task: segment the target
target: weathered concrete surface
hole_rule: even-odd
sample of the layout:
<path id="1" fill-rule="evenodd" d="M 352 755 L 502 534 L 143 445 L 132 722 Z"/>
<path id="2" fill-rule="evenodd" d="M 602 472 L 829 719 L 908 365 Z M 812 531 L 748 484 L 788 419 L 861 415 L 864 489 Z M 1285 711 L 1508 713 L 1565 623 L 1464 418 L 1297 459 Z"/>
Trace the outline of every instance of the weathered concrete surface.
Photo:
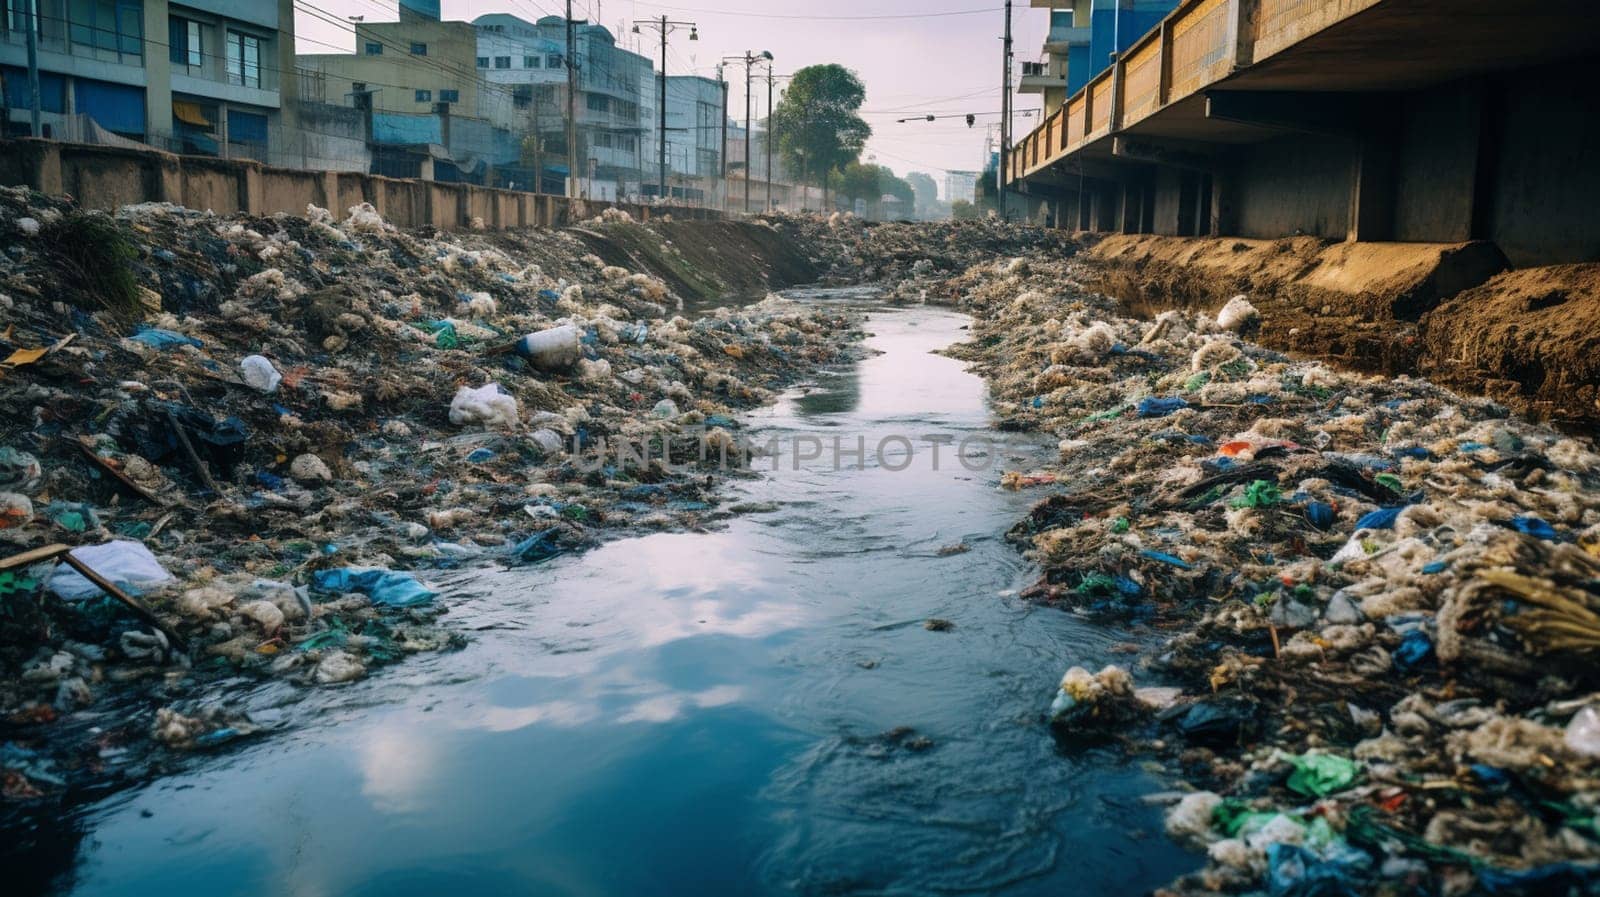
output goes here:
<path id="1" fill-rule="evenodd" d="M 720 213 L 704 208 L 656 207 L 579 200 L 464 184 L 391 178 L 357 173 L 280 169 L 249 160 L 176 155 L 153 150 L 64 143 L 45 139 L 0 140 L 0 185 L 25 186 L 53 196 L 70 195 L 82 208 L 110 210 L 141 202 L 166 202 L 220 214 L 303 213 L 308 204 L 340 212 L 366 201 L 388 221 L 401 228 L 433 227 L 448 230 L 480 228 L 494 230 L 536 226 L 554 227 L 580 220 L 614 206 L 641 220 L 668 214 L 679 220 L 720 219 Z"/>

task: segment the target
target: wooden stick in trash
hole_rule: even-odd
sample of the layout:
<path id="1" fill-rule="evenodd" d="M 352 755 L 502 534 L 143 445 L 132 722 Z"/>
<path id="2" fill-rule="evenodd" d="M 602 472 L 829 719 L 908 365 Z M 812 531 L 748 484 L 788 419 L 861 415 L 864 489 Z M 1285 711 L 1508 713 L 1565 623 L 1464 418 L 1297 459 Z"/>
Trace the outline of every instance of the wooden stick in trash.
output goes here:
<path id="1" fill-rule="evenodd" d="M 222 497 L 222 490 L 213 477 L 206 462 L 200 458 L 184 428 L 179 422 L 175 414 L 169 410 L 166 414 L 166 418 L 177 436 L 184 453 L 206 486 L 218 497 Z"/>
<path id="2" fill-rule="evenodd" d="M 35 549 L 5 558 L 0 560 L 0 571 L 25 566 L 44 561 L 59 558 L 95 585 L 135 612 L 139 617 L 162 632 L 174 646 L 183 651 L 188 650 L 185 640 L 165 623 L 142 601 L 120 589 L 70 553 L 73 547 L 59 543 Z"/>

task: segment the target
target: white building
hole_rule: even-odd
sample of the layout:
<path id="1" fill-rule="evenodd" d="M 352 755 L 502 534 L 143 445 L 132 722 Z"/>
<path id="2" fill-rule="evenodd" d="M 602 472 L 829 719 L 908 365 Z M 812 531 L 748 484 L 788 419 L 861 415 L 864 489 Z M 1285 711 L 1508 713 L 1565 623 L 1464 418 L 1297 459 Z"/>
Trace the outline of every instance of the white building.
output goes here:
<path id="1" fill-rule="evenodd" d="M 579 88 L 576 103 L 580 193 L 601 200 L 638 195 L 648 153 L 642 106 L 654 100 L 650 60 L 617 46 L 613 34 L 602 26 L 579 22 L 575 37 Z M 480 93 L 479 115 L 498 125 L 539 136 L 541 167 L 547 172 L 567 173 L 566 123 L 568 73 L 565 64 L 565 20 L 551 15 L 532 23 L 508 14 L 486 14 L 473 20 L 478 32 L 477 71 L 487 83 L 508 85 L 510 91 L 486 90 Z"/>
<path id="2" fill-rule="evenodd" d="M 722 174 L 723 88 L 718 80 L 697 76 L 669 76 L 666 80 L 666 160 L 669 192 L 672 198 L 695 204 L 714 204 L 715 186 Z M 650 91 L 652 102 L 642 115 L 649 143 L 643 148 L 643 195 L 649 199 L 659 195 L 661 134 L 657 127 L 660 98 L 660 77 L 653 77 Z"/>
<path id="3" fill-rule="evenodd" d="M 974 203 L 975 199 L 976 186 L 979 173 L 975 171 L 947 171 L 944 188 L 945 192 L 944 201 L 951 203 L 958 200 Z"/>

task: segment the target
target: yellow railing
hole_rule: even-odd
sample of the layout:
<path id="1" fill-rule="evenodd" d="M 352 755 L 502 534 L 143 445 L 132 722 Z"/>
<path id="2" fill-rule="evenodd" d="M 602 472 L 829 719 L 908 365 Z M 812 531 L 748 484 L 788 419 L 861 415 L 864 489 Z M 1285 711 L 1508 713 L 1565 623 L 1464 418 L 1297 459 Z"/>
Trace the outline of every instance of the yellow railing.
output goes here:
<path id="1" fill-rule="evenodd" d="M 1254 59 L 1260 60 L 1338 21 L 1374 5 L 1379 0 L 1259 0 L 1255 21 L 1254 44 Z"/>
<path id="2" fill-rule="evenodd" d="M 1160 94 L 1161 79 L 1162 49 L 1159 29 L 1129 51 L 1124 70 L 1120 122 L 1123 127 L 1144 117 L 1159 107 L 1162 101 Z"/>
<path id="3" fill-rule="evenodd" d="M 1176 12 L 1170 22 L 1172 83 L 1168 102 L 1182 98 L 1227 73 L 1231 62 L 1228 57 L 1228 24 L 1234 0 L 1203 0 Z"/>
<path id="4" fill-rule="evenodd" d="M 1071 99 L 1067 104 L 1066 128 L 1067 132 L 1065 148 L 1069 149 L 1078 145 L 1083 141 L 1085 132 L 1085 113 L 1087 102 L 1084 92 L 1080 92 Z"/>
<path id="5" fill-rule="evenodd" d="M 1240 19 L 1237 31 L 1229 26 L 1247 10 L 1249 0 L 1183 0 L 1156 29 L 1131 46 L 1118 65 L 1099 74 L 1017 144 L 1009 170 L 1016 177 L 1053 161 L 1116 128 L 1127 127 L 1229 75 L 1238 60 L 1258 62 L 1318 31 L 1373 6 L 1383 0 L 1255 0 L 1253 13 Z M 1235 46 L 1230 34 L 1247 45 Z"/>
<path id="6" fill-rule="evenodd" d="M 1086 86 L 1090 97 L 1089 109 L 1090 113 L 1089 133 L 1093 134 L 1109 127 L 1112 108 L 1112 98 L 1115 68 L 1107 70 Z"/>

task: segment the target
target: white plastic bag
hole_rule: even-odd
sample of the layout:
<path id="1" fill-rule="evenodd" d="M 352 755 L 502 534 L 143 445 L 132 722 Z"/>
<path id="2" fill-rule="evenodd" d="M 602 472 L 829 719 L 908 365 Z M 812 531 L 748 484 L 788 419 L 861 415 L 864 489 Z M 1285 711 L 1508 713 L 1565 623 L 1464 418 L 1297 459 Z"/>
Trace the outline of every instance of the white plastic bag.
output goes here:
<path id="1" fill-rule="evenodd" d="M 119 587 L 136 593 L 174 581 L 174 577 L 164 568 L 144 544 L 135 541 L 117 540 L 98 545 L 75 548 L 69 553 L 103 578 Z M 54 569 L 48 581 L 49 590 L 65 600 L 76 601 L 103 595 L 103 591 L 71 567 L 63 564 Z"/>
<path id="2" fill-rule="evenodd" d="M 260 355 L 251 355 L 241 359 L 240 366 L 242 378 L 249 387 L 264 394 L 270 394 L 276 392 L 282 377 L 270 360 Z"/>
<path id="3" fill-rule="evenodd" d="M 452 400 L 449 411 L 449 422 L 457 425 L 482 424 L 489 426 L 514 427 L 519 423 L 519 407 L 516 398 L 501 391 L 498 384 L 491 382 L 479 388 L 461 387 Z"/>

